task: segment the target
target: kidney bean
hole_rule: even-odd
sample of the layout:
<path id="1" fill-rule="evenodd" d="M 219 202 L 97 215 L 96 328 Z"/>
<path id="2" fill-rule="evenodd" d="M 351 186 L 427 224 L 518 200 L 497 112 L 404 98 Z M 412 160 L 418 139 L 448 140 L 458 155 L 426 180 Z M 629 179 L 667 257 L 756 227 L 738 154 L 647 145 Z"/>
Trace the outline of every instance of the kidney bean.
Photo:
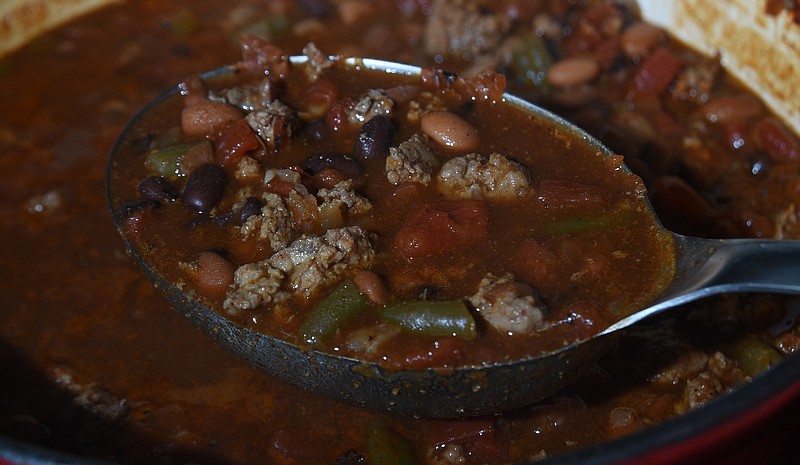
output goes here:
<path id="1" fill-rule="evenodd" d="M 199 254 L 197 262 L 197 269 L 194 278 L 200 292 L 206 294 L 219 294 L 227 290 L 230 285 L 233 281 L 235 268 L 233 264 L 215 252 L 205 251 Z"/>
<path id="2" fill-rule="evenodd" d="M 756 98 L 750 95 L 741 94 L 743 95 L 733 95 L 714 97 L 700 107 L 699 111 L 709 122 L 722 124 L 736 121 L 744 121 L 748 119 L 759 115 L 763 111 L 763 107 L 760 101 Z"/>
<path id="3" fill-rule="evenodd" d="M 683 67 L 683 62 L 680 57 L 675 54 L 665 47 L 659 47 L 644 61 L 635 74 L 626 98 L 633 99 L 643 95 L 653 95 L 665 91 L 678 74 Z"/>
<path id="4" fill-rule="evenodd" d="M 372 301 L 379 304 L 385 304 L 388 300 L 388 291 L 383 281 L 379 275 L 371 271 L 361 270 L 353 278 L 354 283 L 360 292 L 366 296 Z"/>
<path id="5" fill-rule="evenodd" d="M 800 142 L 786 128 L 786 127 L 773 117 L 767 117 L 759 121 L 754 129 L 756 137 L 756 141 L 770 156 L 774 160 L 780 162 L 800 160 Z"/>
<path id="6" fill-rule="evenodd" d="M 319 152 L 310 156 L 303 164 L 303 169 L 313 175 L 321 171 L 325 168 L 332 168 L 337 170 L 354 179 L 360 177 L 363 173 L 363 167 L 359 161 L 345 154 L 337 152 Z"/>
<path id="7" fill-rule="evenodd" d="M 633 24 L 624 31 L 620 38 L 621 47 L 625 55 L 632 58 L 646 56 L 657 46 L 663 42 L 665 36 L 662 30 L 645 22 L 640 21 Z"/>
<path id="8" fill-rule="evenodd" d="M 366 160 L 380 157 L 383 158 L 388 152 L 391 145 L 395 130 L 390 118 L 385 115 L 376 115 L 363 125 L 358 136 L 355 149 L 356 156 Z"/>
<path id="9" fill-rule="evenodd" d="M 142 199 L 158 201 L 171 201 L 176 199 L 174 186 L 165 178 L 161 176 L 152 176 L 143 180 L 138 186 L 138 190 Z"/>
<path id="10" fill-rule="evenodd" d="M 595 58 L 591 56 L 577 56 L 564 59 L 553 64 L 547 72 L 547 78 L 550 83 L 558 87 L 576 87 L 587 83 L 596 78 L 600 70 L 599 64 Z"/>
<path id="11" fill-rule="evenodd" d="M 261 213 L 261 203 L 258 198 L 252 197 L 248 197 L 245 201 L 245 203 L 240 210 L 240 222 L 245 223 L 250 216 L 256 215 Z"/>
<path id="12" fill-rule="evenodd" d="M 420 121 L 422 132 L 429 137 L 439 145 L 460 152 L 470 152 L 477 149 L 479 142 L 479 136 L 478 131 L 470 122 L 459 116 L 453 113 L 442 111 L 438 111 L 425 114 Z"/>
<path id="13" fill-rule="evenodd" d="M 214 164 L 206 164 L 193 171 L 190 175 L 182 195 L 182 201 L 185 206 L 198 213 L 206 213 L 216 206 L 222 198 L 227 182 L 227 177 L 221 166 Z"/>
<path id="14" fill-rule="evenodd" d="M 181 114 L 181 127 L 184 133 L 191 137 L 201 137 L 214 136 L 229 123 L 243 118 L 239 109 L 225 103 L 208 100 L 204 100 L 184 108 Z"/>

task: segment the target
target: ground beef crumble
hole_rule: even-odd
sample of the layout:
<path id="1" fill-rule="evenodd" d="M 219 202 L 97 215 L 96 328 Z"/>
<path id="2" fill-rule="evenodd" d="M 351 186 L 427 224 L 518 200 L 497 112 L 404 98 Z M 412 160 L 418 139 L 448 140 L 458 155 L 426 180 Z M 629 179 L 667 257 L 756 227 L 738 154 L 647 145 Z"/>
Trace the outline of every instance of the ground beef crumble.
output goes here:
<path id="1" fill-rule="evenodd" d="M 443 165 L 437 177 L 437 185 L 440 191 L 450 198 L 471 199 L 493 199 L 512 200 L 526 195 L 530 189 L 530 183 L 527 171 L 525 167 L 498 154 L 494 153 L 488 157 L 475 153 L 452 158 Z"/>
<path id="2" fill-rule="evenodd" d="M 436 162 L 436 158 L 432 151 L 428 146 L 423 136 L 415 134 L 408 140 L 402 143 L 397 147 L 390 147 L 390 153 L 386 160 L 385 165 L 388 181 L 395 185 L 406 182 L 414 182 L 426 185 L 430 183 L 434 165 Z"/>
<path id="3" fill-rule="evenodd" d="M 327 230 L 323 236 L 304 235 L 270 257 L 259 262 L 242 265 L 235 271 L 233 289 L 228 293 L 223 306 L 228 313 L 235 314 L 243 310 L 252 310 L 262 305 L 285 301 L 293 295 L 308 297 L 321 288 L 330 284 L 350 270 L 357 268 L 365 268 L 374 261 L 375 253 L 368 233 L 358 226 Z"/>

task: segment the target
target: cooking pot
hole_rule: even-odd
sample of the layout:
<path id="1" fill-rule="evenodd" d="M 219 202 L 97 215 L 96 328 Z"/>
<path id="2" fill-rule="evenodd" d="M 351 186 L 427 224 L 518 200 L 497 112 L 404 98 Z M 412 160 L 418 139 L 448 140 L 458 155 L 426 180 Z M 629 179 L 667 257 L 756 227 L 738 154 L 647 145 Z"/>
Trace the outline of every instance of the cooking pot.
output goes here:
<path id="1" fill-rule="evenodd" d="M 796 439 L 800 433 L 800 370 L 800 356 L 794 355 L 749 384 L 716 399 L 696 410 L 674 419 L 623 438 L 535 463 L 545 465 L 663 465 L 671 464 L 692 465 L 713 465 L 788 464 L 800 461 L 800 451 L 796 446 Z M 0 465 L 54 465 L 58 464 L 97 465 L 103 462 L 31 445 L 5 438 L 0 438 Z"/>
<path id="2" fill-rule="evenodd" d="M 795 354 L 756 378 L 752 382 L 701 407 L 679 417 L 622 438 L 545 460 L 537 463 L 556 465 L 579 464 L 628 464 L 653 465 L 674 463 L 732 465 L 750 463 L 794 463 L 800 459 L 794 439 L 800 431 L 800 424 L 795 419 L 800 413 L 800 356 Z M 35 446 L 7 438 L 0 438 L 0 465 L 26 465 L 66 463 L 87 464 L 102 463 L 96 460 L 72 455 L 62 451 Z"/>

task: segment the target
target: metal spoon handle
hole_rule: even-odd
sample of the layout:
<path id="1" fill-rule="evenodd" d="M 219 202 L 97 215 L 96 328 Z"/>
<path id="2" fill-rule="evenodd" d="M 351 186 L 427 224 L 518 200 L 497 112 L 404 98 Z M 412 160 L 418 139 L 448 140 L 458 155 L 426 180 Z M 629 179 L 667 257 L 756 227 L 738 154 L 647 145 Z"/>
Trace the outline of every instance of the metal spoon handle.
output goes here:
<path id="1" fill-rule="evenodd" d="M 674 234 L 676 249 L 676 275 L 671 285 L 652 305 L 621 320 L 604 330 L 601 335 L 624 328 L 667 309 L 712 295 L 733 292 L 757 292 L 791 294 L 800 294 L 800 240 L 718 239 L 705 239 Z"/>

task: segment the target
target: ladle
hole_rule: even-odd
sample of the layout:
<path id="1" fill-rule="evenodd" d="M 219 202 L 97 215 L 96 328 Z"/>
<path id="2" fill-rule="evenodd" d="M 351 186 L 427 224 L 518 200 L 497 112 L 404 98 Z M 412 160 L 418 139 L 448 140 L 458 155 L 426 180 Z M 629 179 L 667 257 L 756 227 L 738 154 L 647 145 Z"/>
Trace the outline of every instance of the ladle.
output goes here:
<path id="1" fill-rule="evenodd" d="M 286 382 L 337 400 L 371 409 L 428 417 L 462 417 L 496 413 L 527 405 L 549 396 L 578 379 L 613 345 L 615 333 L 644 319 L 698 299 L 721 293 L 754 292 L 800 294 L 800 241 L 743 239 L 719 240 L 688 237 L 672 233 L 675 253 L 675 276 L 665 291 L 649 306 L 613 324 L 595 336 L 546 354 L 515 361 L 443 370 L 417 370 L 389 371 L 376 364 L 310 349 L 250 330 L 202 303 L 168 280 L 148 262 L 132 243 L 126 241 L 127 250 L 153 283 L 162 290 L 176 309 L 214 340 L 263 370 Z M 179 90 L 176 86 L 144 108 L 123 130 L 109 157 L 106 187 L 110 211 L 119 230 L 125 218 L 120 202 L 114 199 L 112 182 L 119 154 L 123 148 L 135 143 L 136 123 L 168 99 L 176 98 Z M 605 154 L 612 155 L 609 149 L 570 122 L 507 93 L 504 97 L 509 103 L 557 126 L 564 132 L 588 142 Z M 353 67 L 363 67 L 402 75 L 419 75 L 420 68 L 385 61 L 362 59 L 347 59 Z M 232 68 L 221 68 L 200 76 L 209 79 L 232 72 Z M 307 57 L 291 57 L 292 64 L 303 62 Z"/>

